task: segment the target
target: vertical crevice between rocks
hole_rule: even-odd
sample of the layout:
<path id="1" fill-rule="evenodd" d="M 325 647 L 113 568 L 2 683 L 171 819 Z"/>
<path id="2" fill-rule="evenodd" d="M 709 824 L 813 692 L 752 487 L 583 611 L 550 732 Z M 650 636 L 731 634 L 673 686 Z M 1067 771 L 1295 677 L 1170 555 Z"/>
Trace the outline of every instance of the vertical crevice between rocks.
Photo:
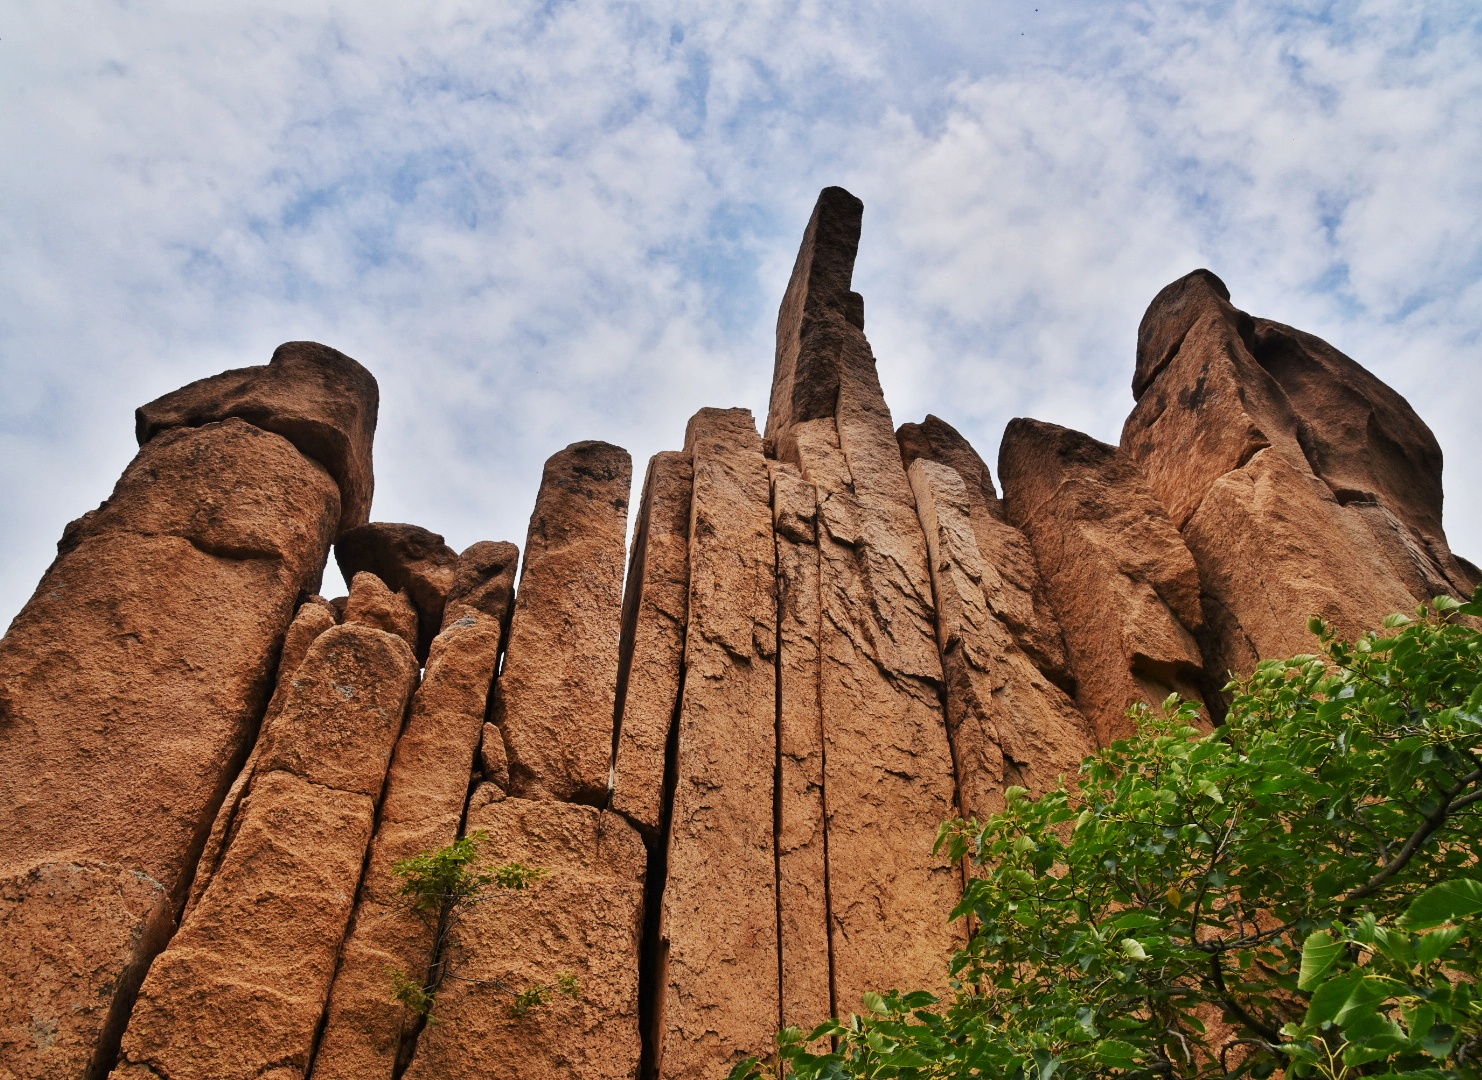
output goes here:
<path id="1" fill-rule="evenodd" d="M 662 909 L 667 876 L 674 796 L 677 783 L 680 719 L 687 668 L 681 663 L 676 697 L 665 747 L 662 800 L 658 835 L 648 841 L 648 865 L 645 877 L 643 927 L 640 946 L 638 1004 L 641 1047 L 638 1077 L 642 1080 L 656 1080 L 662 1060 L 664 987 L 667 980 L 667 946 L 662 937 Z"/>
<path id="2" fill-rule="evenodd" d="M 773 847 L 775 915 L 776 923 L 778 1030 L 785 1026 L 784 1006 L 783 949 L 783 921 L 781 851 L 783 824 L 782 790 L 783 722 L 783 630 L 784 608 L 780 550 L 780 542 L 774 526 L 773 535 L 774 569 L 773 582 L 775 635 L 774 658 L 774 762 L 773 785 Z"/>
<path id="3" fill-rule="evenodd" d="M 819 564 L 816 585 L 818 592 L 819 619 L 815 632 L 818 637 L 818 647 L 815 651 L 815 698 L 820 765 L 819 776 L 824 871 L 823 880 L 828 970 L 829 1016 L 835 1019 L 839 1013 L 836 975 L 835 950 L 835 923 L 831 893 L 832 862 L 830 856 L 830 832 L 831 822 L 828 794 L 828 753 L 824 727 L 824 715 L 822 706 L 823 642 L 822 624 L 824 616 L 823 603 L 822 546 L 824 542 L 821 513 L 818 527 L 815 532 L 815 551 Z M 830 1039 L 831 1044 L 836 1048 L 838 1039 Z"/>

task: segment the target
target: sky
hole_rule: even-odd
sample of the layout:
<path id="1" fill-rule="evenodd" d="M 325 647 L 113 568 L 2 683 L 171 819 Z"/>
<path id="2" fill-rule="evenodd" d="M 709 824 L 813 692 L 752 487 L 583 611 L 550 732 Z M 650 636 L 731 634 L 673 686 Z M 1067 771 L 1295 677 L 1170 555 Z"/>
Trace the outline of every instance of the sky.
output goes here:
<path id="1" fill-rule="evenodd" d="M 423 524 L 460 549 L 483 538 L 523 542 L 543 460 L 572 441 L 603 438 L 631 451 L 638 480 L 651 453 L 681 446 L 686 418 L 703 406 L 767 408 L 776 310 L 817 190 L 842 184 L 866 203 L 855 285 L 896 423 L 936 413 L 961 429 L 992 466 L 1006 421 L 1027 414 L 1115 442 L 1128 410 L 1137 322 L 1159 287 L 1201 265 L 1221 275 L 1239 308 L 1321 335 L 1402 392 L 1435 432 L 1446 455 L 1446 527 L 1455 551 L 1482 561 L 1482 65 L 1482 7 L 1472 2 L 1234 3 L 804 0 L 713 5 L 566 0 L 489 2 L 8 0 L 0 27 L 0 626 L 20 609 L 53 556 L 63 525 L 103 500 L 134 451 L 132 410 L 187 381 L 266 360 L 282 340 L 321 340 L 365 363 L 382 387 L 373 519 Z"/>

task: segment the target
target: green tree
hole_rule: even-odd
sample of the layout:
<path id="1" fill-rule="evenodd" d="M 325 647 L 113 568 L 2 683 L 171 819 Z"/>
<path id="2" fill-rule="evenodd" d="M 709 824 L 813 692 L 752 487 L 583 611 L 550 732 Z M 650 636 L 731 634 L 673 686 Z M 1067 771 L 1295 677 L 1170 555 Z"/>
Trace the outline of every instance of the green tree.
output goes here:
<path id="1" fill-rule="evenodd" d="M 1235 684 L 1227 723 L 1212 735 L 1197 734 L 1194 707 L 1171 698 L 1161 714 L 1135 709 L 1140 733 L 1085 760 L 1078 783 L 1036 798 L 1011 788 L 1005 810 L 985 822 L 947 822 L 938 847 L 977 865 L 953 918 L 970 918 L 975 932 L 950 963 L 953 993 L 943 1001 L 925 992 L 866 994 L 864 1012 L 808 1032 L 784 1029 L 772 1060 L 738 1065 L 732 1077 L 1004 1078 L 1010 1080 L 1094 1077 L 1474 1077 L 1482 1075 L 1482 866 L 1482 632 L 1482 589 L 1466 606 L 1445 597 L 1350 644 L 1314 619 L 1321 653 L 1262 663 L 1248 680 Z"/>

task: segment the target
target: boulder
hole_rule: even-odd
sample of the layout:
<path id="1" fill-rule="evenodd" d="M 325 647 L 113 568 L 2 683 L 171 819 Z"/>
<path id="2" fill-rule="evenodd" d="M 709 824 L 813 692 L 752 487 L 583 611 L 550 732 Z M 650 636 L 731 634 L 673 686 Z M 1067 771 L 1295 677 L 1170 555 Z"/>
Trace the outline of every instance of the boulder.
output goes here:
<path id="1" fill-rule="evenodd" d="M 375 573 L 363 571 L 354 576 L 344 610 L 342 623 L 372 627 L 400 637 L 415 650 L 419 643 L 419 628 L 417 612 L 404 592 L 391 590 Z"/>
<path id="2" fill-rule="evenodd" d="M 519 561 L 519 549 L 515 544 L 504 542 L 480 541 L 467 548 L 458 556 L 452 588 L 448 594 L 443 617 L 444 627 L 473 610 L 498 618 L 507 633 L 512 612 L 516 577 Z"/>
<path id="3" fill-rule="evenodd" d="M 368 521 L 373 489 L 372 448 L 380 396 L 374 376 L 357 362 L 332 348 L 313 342 L 288 342 L 278 347 L 267 365 L 234 369 L 191 383 L 136 410 L 136 436 L 141 447 L 163 431 L 185 427 L 197 427 L 231 418 L 241 419 L 260 429 L 279 434 L 328 471 L 341 491 L 341 516 L 336 533 L 340 535 Z"/>
<path id="4" fill-rule="evenodd" d="M 344 533 L 335 543 L 335 558 L 345 581 L 351 582 L 359 572 L 370 572 L 380 578 L 392 591 L 405 593 L 416 611 L 419 629 L 416 645 L 418 658 L 425 661 L 432 639 L 441 627 L 446 601 L 455 583 L 459 556 L 443 542 L 443 537 L 415 525 L 373 521 Z"/>

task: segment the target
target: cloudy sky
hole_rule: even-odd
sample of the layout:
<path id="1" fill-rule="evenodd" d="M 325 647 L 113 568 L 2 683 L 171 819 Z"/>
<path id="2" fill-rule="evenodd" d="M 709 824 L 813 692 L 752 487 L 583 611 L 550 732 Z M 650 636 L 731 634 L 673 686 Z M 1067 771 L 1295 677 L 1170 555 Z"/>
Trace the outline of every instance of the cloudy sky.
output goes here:
<path id="1" fill-rule="evenodd" d="M 686 418 L 701 405 L 766 407 L 775 309 L 817 189 L 842 183 L 867 204 L 856 283 L 897 423 L 934 411 L 965 431 L 992 464 L 1007 419 L 1031 414 L 1115 441 L 1128 408 L 1136 322 L 1159 287 L 1199 265 L 1221 274 L 1241 308 L 1320 334 L 1402 391 L 1436 432 L 1447 455 L 1447 528 L 1458 552 L 1482 559 L 1482 8 L 1468 2 L 1207 3 L 1028 0 L 907 5 L 845 0 L 700 5 L 569 0 L 488 2 L 9 0 L 0 17 L 0 626 L 28 597 L 66 522 L 102 500 L 133 452 L 132 409 L 184 381 L 266 359 L 281 340 L 323 340 L 367 364 L 383 389 L 374 517 L 427 525 L 459 548 L 481 538 L 522 541 L 543 459 L 575 439 L 604 438 L 631 449 L 637 463 L 680 443 Z"/>

